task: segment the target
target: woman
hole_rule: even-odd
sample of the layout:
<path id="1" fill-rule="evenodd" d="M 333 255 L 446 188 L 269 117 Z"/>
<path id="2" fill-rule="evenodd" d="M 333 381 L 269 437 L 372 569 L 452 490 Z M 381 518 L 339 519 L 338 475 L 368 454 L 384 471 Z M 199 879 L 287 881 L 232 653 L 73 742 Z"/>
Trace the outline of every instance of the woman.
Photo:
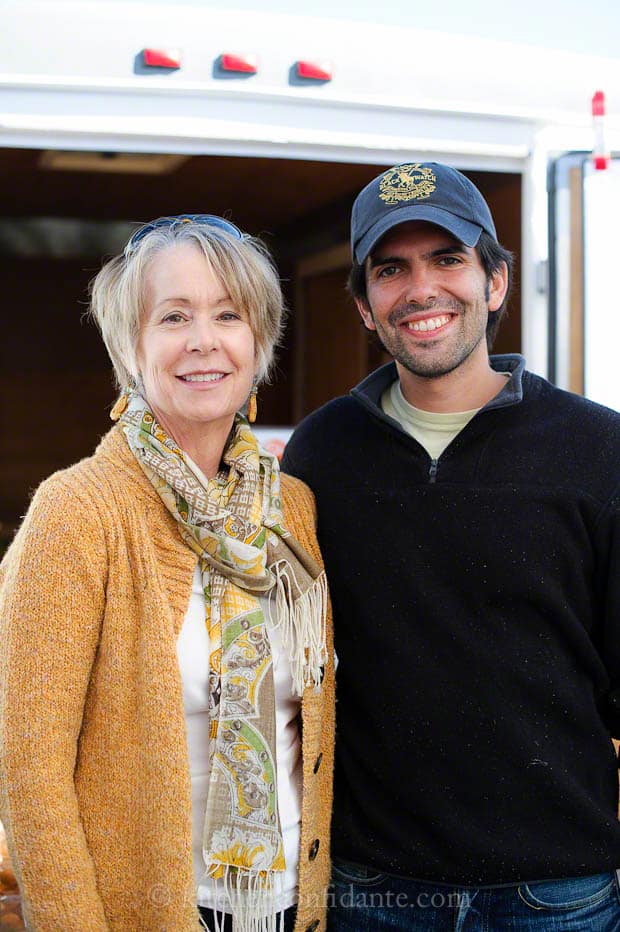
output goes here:
<path id="1" fill-rule="evenodd" d="M 35 932 L 242 930 L 313 932 L 324 927 L 333 732 L 333 675 L 325 583 L 315 536 L 313 496 L 300 481 L 279 474 L 277 460 L 260 448 L 241 410 L 248 403 L 252 420 L 257 384 L 267 376 L 281 328 L 282 298 L 275 270 L 261 245 L 223 219 L 205 214 L 157 219 L 136 231 L 122 254 L 105 265 L 92 285 L 92 309 L 123 390 L 111 414 L 118 421 L 91 457 L 43 482 L 1 567 L 1 721 L 0 816 L 7 828 L 29 928 Z"/>

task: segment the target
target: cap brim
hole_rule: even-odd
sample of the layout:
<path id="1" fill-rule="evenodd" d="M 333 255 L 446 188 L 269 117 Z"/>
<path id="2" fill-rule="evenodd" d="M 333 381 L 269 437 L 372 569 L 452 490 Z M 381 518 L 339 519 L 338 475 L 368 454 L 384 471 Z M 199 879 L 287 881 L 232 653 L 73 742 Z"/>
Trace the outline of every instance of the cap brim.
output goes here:
<path id="1" fill-rule="evenodd" d="M 356 263 L 362 265 L 379 240 L 390 230 L 396 226 L 412 220 L 422 220 L 436 225 L 446 230 L 466 246 L 473 247 L 478 243 L 483 227 L 459 217 L 439 207 L 420 204 L 396 208 L 375 223 L 354 246 L 354 255 Z"/>

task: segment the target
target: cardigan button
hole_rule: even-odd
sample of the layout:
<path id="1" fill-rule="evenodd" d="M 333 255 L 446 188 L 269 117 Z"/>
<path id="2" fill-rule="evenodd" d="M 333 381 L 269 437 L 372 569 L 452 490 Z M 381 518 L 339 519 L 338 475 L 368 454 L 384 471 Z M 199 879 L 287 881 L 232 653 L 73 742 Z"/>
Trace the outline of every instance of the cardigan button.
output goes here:
<path id="1" fill-rule="evenodd" d="M 316 932 L 320 925 L 320 920 L 317 919 L 307 926 L 305 932 Z"/>
<path id="2" fill-rule="evenodd" d="M 320 768 L 322 761 L 323 757 L 323 753 L 321 752 L 318 756 L 316 760 L 314 765 L 313 772 L 315 774 L 317 774 Z"/>
<path id="3" fill-rule="evenodd" d="M 320 839 L 315 839 L 312 844 L 309 851 L 309 860 L 314 861 L 317 857 L 320 845 Z"/>

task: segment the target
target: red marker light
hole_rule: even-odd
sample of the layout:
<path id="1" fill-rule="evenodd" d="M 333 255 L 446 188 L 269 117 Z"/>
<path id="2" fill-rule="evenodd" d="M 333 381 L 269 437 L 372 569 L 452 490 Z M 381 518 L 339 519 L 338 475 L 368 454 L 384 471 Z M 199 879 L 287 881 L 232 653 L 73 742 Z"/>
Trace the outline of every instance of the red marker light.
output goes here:
<path id="1" fill-rule="evenodd" d="M 296 75 L 298 79 L 314 81 L 328 82 L 332 80 L 333 74 L 332 64 L 328 62 L 313 62 L 304 60 L 300 60 L 295 63 Z"/>
<path id="2" fill-rule="evenodd" d="M 596 91 L 592 98 L 592 116 L 605 116 L 605 96 L 603 91 Z"/>
<path id="3" fill-rule="evenodd" d="M 177 70 L 181 68 L 181 58 L 179 50 L 167 50 L 147 48 L 142 51 L 143 61 L 143 65 L 146 67 L 161 68 L 171 70 Z"/>
<path id="4" fill-rule="evenodd" d="M 594 143 L 592 155 L 595 170 L 604 170 L 608 168 L 610 163 L 610 156 L 606 146 L 605 137 L 605 96 L 603 91 L 596 91 L 592 97 L 591 108 L 593 121 L 594 139 Z"/>
<path id="5" fill-rule="evenodd" d="M 221 70 L 229 73 L 250 74 L 256 74 L 258 70 L 258 62 L 256 56 L 244 56 L 228 53 L 224 53 L 218 58 L 218 63 Z"/>

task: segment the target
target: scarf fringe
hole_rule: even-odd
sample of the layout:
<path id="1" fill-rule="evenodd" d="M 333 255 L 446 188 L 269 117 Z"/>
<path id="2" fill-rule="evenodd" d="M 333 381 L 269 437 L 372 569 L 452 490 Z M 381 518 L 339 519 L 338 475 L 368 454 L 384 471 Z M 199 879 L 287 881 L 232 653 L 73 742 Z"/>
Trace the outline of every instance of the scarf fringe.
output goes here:
<path id="1" fill-rule="evenodd" d="M 303 594 L 295 596 L 300 590 L 294 571 L 284 558 L 270 566 L 275 578 L 275 616 L 274 620 L 270 599 L 269 610 L 271 624 L 281 629 L 283 642 L 290 661 L 294 692 L 301 697 L 305 688 L 311 685 L 316 688 L 320 686 L 327 657 L 326 636 L 326 625 L 328 590 L 325 572 L 323 570 Z"/>
<path id="2" fill-rule="evenodd" d="M 278 932 L 284 928 L 284 910 L 276 908 L 277 898 L 281 890 L 283 876 L 281 872 L 239 869 L 226 864 L 223 876 L 214 880 L 215 898 L 215 905 L 213 909 L 215 928 L 211 931 L 201 918 L 201 923 L 208 932 L 224 932 L 226 914 L 232 915 L 232 932 Z M 224 903 L 223 909 L 218 907 L 220 903 Z M 281 919 L 278 925 L 278 913 Z"/>

